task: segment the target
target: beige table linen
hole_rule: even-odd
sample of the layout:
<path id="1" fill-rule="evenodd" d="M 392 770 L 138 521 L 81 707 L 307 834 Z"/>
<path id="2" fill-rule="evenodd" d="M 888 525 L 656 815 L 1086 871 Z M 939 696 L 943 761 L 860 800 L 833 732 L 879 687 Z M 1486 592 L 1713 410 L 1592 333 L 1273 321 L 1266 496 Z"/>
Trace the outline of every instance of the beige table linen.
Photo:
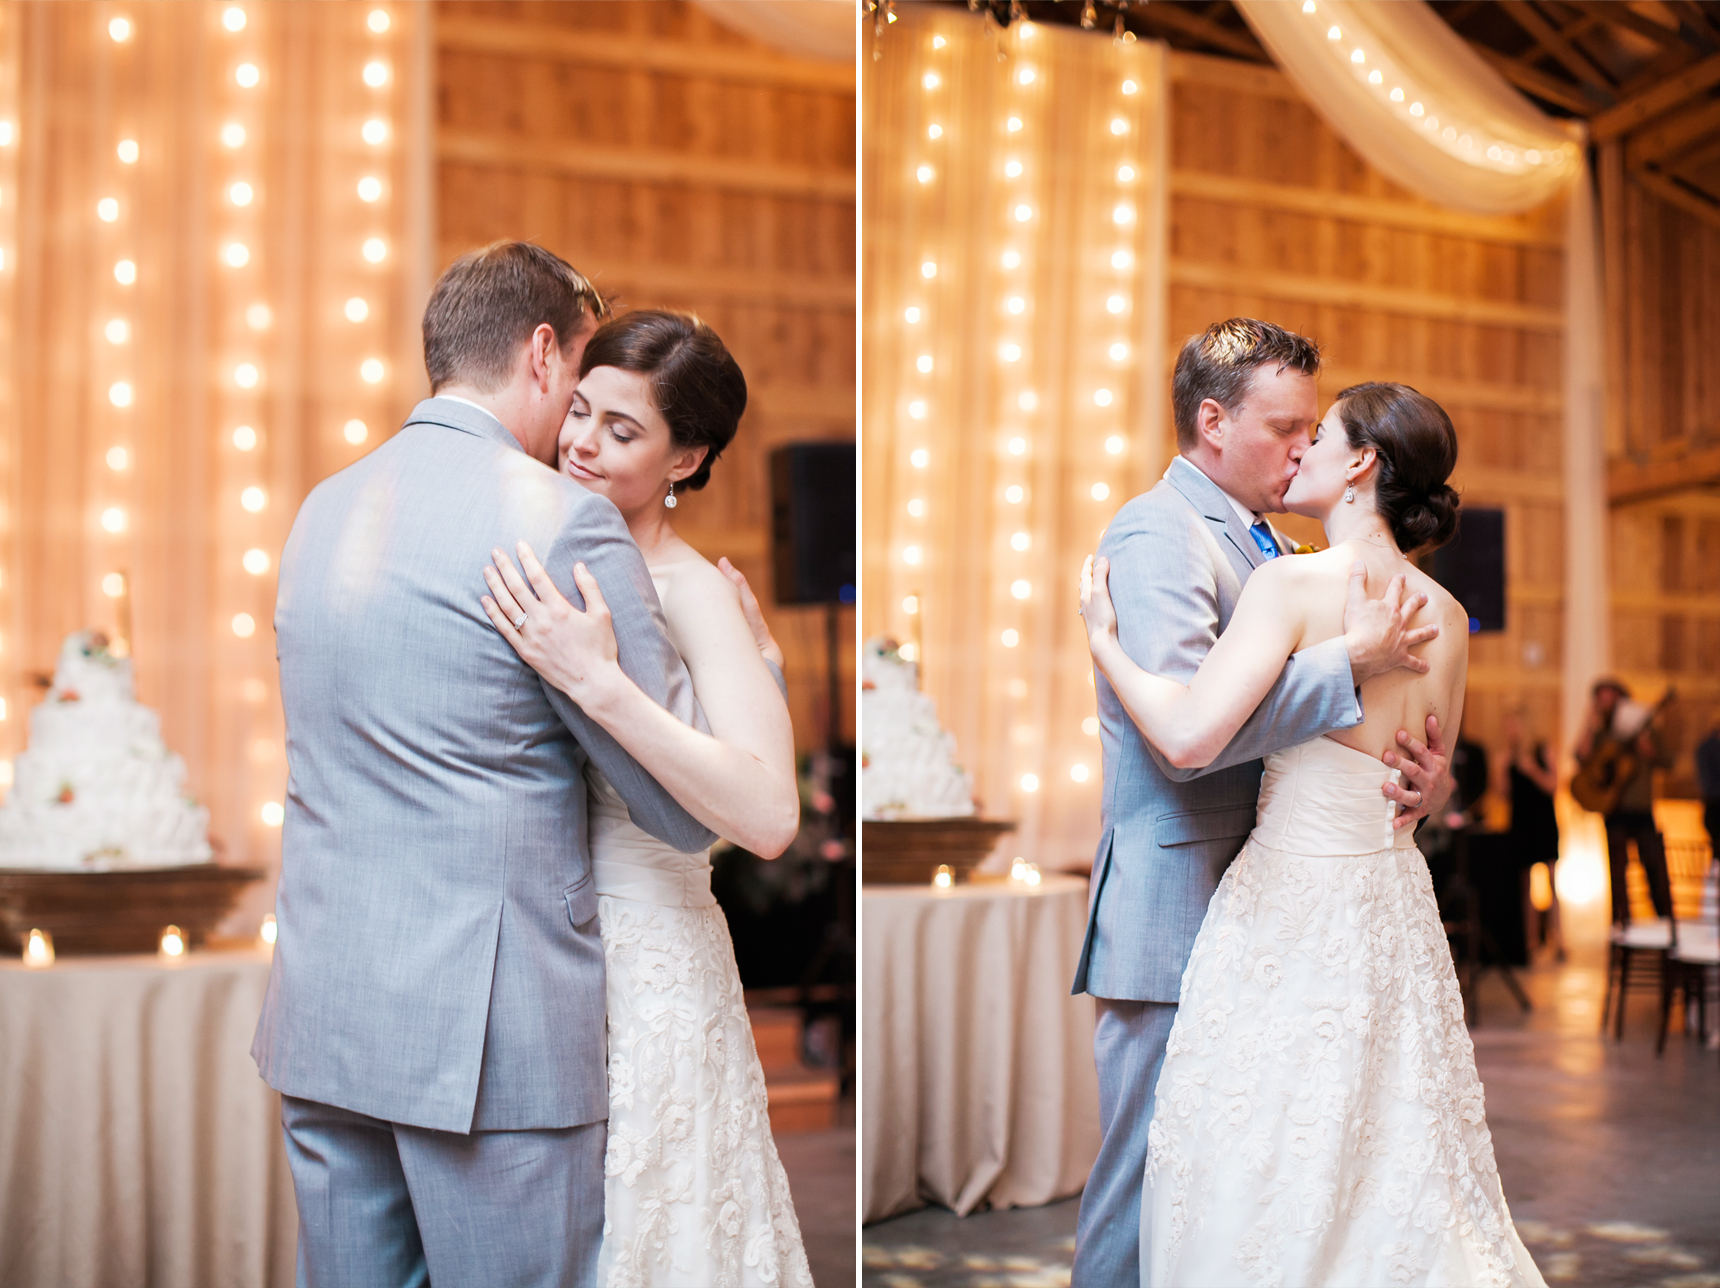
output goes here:
<path id="1" fill-rule="evenodd" d="M 1085 1182 L 1099 1145 L 1092 1000 L 1069 992 L 1085 926 L 1088 883 L 1076 877 L 1048 876 L 1035 888 L 1017 882 L 962 885 L 942 892 L 929 887 L 865 886 L 862 901 L 863 1220 L 870 1223 L 935 1201 L 965 1215 L 986 1202 L 994 1207 L 1033 1206 L 1076 1193 Z"/>
<path id="2" fill-rule="evenodd" d="M 0 1284 L 31 1288 L 262 1288 L 293 1283 L 297 1219 L 280 1125 L 278 1096 L 262 1082 L 248 1053 L 270 970 L 267 951 L 197 952 L 172 964 L 153 957 L 61 957 L 49 970 L 25 970 L 15 958 L 0 965 Z"/>

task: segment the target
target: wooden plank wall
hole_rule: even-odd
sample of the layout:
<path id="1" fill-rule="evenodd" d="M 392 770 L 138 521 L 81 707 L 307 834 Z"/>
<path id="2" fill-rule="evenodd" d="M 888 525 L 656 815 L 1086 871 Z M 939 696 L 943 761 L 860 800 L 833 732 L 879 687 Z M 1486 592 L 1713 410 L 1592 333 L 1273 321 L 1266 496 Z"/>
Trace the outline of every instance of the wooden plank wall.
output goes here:
<path id="1" fill-rule="evenodd" d="M 1327 360 L 1320 387 L 1323 405 L 1344 386 L 1367 379 L 1403 380 L 1442 402 L 1460 434 L 1460 461 L 1454 481 L 1468 504 L 1506 509 L 1508 606 L 1506 631 L 1473 637 L 1465 731 L 1483 744 L 1499 745 L 1505 712 L 1521 705 L 1537 735 L 1558 740 L 1563 559 L 1561 461 L 1562 217 L 1556 206 L 1509 218 L 1485 218 L 1445 211 L 1415 198 L 1374 172 L 1317 117 L 1276 70 L 1195 55 L 1173 54 L 1167 380 L 1176 345 L 1214 321 L 1240 313 L 1269 319 L 1319 339 Z M 1293 518 L 1283 525 L 1309 540 L 1319 529 Z"/>
<path id="2" fill-rule="evenodd" d="M 1616 457 L 1641 466 L 1671 465 L 1720 447 L 1720 231 L 1627 181 L 1609 193 L 1608 314 L 1616 357 L 1609 369 L 1609 435 Z M 1640 697 L 1654 698 L 1673 685 L 1682 699 L 1669 713 L 1666 728 L 1678 759 L 1663 786 L 1669 796 L 1695 796 L 1693 747 L 1720 719 L 1720 490 L 1709 485 L 1617 505 L 1611 511 L 1612 624 L 1616 667 Z"/>
<path id="3" fill-rule="evenodd" d="M 1661 785 L 1665 796 L 1693 797 L 1698 794 L 1694 768 L 1694 747 L 1720 720 L 1720 496 L 1713 489 L 1693 490 L 1614 508 L 1611 514 L 1612 623 L 1616 669 L 1639 698 L 1655 699 L 1671 685 L 1680 699 L 1669 711 L 1664 727 L 1677 761 Z"/>
<path id="4" fill-rule="evenodd" d="M 691 308 L 711 323 L 732 350 L 749 380 L 749 408 L 736 441 L 716 467 L 710 485 L 677 510 L 677 527 L 708 558 L 728 555 L 753 582 L 785 652 L 797 741 L 803 749 L 822 745 L 825 722 L 824 609 L 770 606 L 768 452 L 785 441 L 855 438 L 855 92 L 853 67 L 795 60 L 728 31 L 682 0 L 648 4 L 443 1 L 436 6 L 438 270 L 466 249 L 503 237 L 530 238 L 566 257 L 626 306 Z M 854 611 L 842 609 L 842 738 L 854 740 Z"/>

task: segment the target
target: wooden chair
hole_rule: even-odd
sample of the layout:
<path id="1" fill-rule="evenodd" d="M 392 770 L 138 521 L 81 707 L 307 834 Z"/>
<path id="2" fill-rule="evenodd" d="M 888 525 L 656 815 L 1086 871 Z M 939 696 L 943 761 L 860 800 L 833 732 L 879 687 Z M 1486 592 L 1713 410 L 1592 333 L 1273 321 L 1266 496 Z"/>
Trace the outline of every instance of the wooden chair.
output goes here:
<path id="1" fill-rule="evenodd" d="M 1665 968 L 1667 957 L 1677 943 L 1680 931 L 1679 901 L 1675 891 L 1673 913 L 1671 920 L 1656 917 L 1649 897 L 1646 878 L 1640 860 L 1627 862 L 1626 883 L 1632 921 L 1611 927 L 1606 985 L 1600 1026 L 1603 1036 L 1611 1020 L 1616 1041 L 1621 1041 L 1628 992 L 1658 992 L 1664 1000 L 1668 974 Z M 1667 845 L 1670 864 L 1672 844 Z"/>
<path id="2" fill-rule="evenodd" d="M 1686 1015 L 1694 1008 L 1699 1038 L 1706 1041 L 1708 1030 L 1707 1000 L 1712 981 L 1720 981 L 1720 900 L 1715 895 L 1715 872 L 1710 845 L 1704 841 L 1668 842 L 1667 853 L 1677 933 L 1662 962 L 1661 1011 L 1656 1053 L 1664 1052 L 1674 996 L 1681 993 Z"/>

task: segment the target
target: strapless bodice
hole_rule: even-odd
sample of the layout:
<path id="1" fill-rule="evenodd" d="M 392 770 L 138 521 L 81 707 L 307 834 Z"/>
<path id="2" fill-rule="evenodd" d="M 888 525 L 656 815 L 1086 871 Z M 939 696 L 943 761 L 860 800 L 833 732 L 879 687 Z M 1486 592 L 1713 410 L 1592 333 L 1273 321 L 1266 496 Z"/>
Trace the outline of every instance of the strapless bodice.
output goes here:
<path id="1" fill-rule="evenodd" d="M 1253 839 L 1271 848 L 1308 856 L 1370 855 L 1391 848 L 1414 848 L 1414 828 L 1393 829 L 1392 822 L 1398 810 L 1396 802 L 1380 793 L 1384 783 L 1400 781 L 1400 771 L 1365 753 L 1322 736 L 1266 756 Z"/>
<path id="2" fill-rule="evenodd" d="M 716 903 L 712 893 L 709 849 L 688 855 L 674 849 L 637 826 L 619 794 L 595 766 L 587 763 L 589 848 L 597 894 L 668 907 L 707 907 Z"/>

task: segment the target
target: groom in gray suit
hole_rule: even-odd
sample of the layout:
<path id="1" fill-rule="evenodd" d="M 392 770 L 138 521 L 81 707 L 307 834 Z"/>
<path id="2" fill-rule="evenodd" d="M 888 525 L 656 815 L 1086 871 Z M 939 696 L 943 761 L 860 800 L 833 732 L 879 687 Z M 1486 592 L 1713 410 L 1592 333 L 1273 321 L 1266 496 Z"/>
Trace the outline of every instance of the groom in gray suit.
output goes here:
<path id="1" fill-rule="evenodd" d="M 1096 673 L 1104 768 L 1102 832 L 1093 870 L 1089 922 L 1073 989 L 1096 998 L 1095 1055 L 1100 1084 L 1101 1148 L 1081 1200 L 1073 1273 L 1074 1288 L 1131 1288 L 1139 1283 L 1140 1211 L 1154 1088 L 1176 1010 L 1182 975 L 1214 890 L 1254 824 L 1263 755 L 1329 732 L 1361 723 L 1358 689 L 1364 679 L 1399 666 L 1427 670 L 1407 652 L 1436 628 L 1405 629 L 1405 616 L 1362 594 L 1354 580 L 1344 635 L 1296 653 L 1258 709 L 1216 761 L 1202 769 L 1175 769 L 1142 737 L 1103 675 Z M 1173 402 L 1179 452 L 1159 485 L 1123 506 L 1101 539 L 1122 647 L 1143 669 L 1181 681 L 1189 679 L 1226 626 L 1251 570 L 1288 552 L 1262 516 L 1278 511 L 1317 422 L 1318 346 L 1272 323 L 1239 317 L 1213 326 L 1183 345 L 1174 371 Z M 1448 781 L 1441 743 L 1430 733 L 1431 748 L 1400 733 L 1404 787 L 1387 788 L 1413 821 Z"/>
<path id="2" fill-rule="evenodd" d="M 602 1227 L 606 1094 L 604 962 L 586 836 L 585 761 L 594 760 L 647 832 L 686 852 L 715 839 L 578 708 L 539 678 L 492 627 L 479 604 L 491 551 L 527 539 L 570 599 L 581 605 L 570 571 L 582 559 L 604 588 L 626 674 L 681 720 L 702 724 L 685 667 L 670 644 L 644 562 L 614 506 L 555 471 L 556 441 L 604 303 L 583 277 L 554 255 L 524 242 L 501 242 L 460 258 L 436 284 L 423 323 L 432 397 L 417 406 L 398 435 L 314 489 L 301 508 L 282 556 L 275 621 L 290 769 L 273 967 L 253 1054 L 266 1081 L 283 1094 L 283 1124 L 299 1209 L 298 1284 L 334 1288 L 592 1284 Z"/>

